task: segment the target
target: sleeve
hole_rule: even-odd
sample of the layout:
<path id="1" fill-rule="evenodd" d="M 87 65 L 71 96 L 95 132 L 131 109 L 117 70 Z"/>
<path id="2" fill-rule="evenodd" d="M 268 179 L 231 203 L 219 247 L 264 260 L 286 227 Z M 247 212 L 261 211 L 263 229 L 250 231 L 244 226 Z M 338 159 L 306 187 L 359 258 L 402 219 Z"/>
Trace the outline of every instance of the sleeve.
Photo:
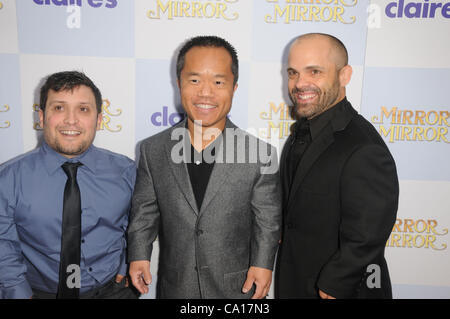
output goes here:
<path id="1" fill-rule="evenodd" d="M 32 297 L 32 291 L 30 286 L 26 279 L 26 266 L 23 259 L 21 247 L 17 232 L 15 221 L 15 212 L 14 177 L 13 170 L 8 169 L 4 169 L 0 171 L 0 197 L 0 286 L 2 298 L 9 299 L 23 299 Z"/>
<path id="2" fill-rule="evenodd" d="M 134 189 L 136 178 L 136 166 L 134 162 L 130 160 L 130 163 L 124 171 L 122 175 L 128 186 L 132 195 Z M 127 272 L 127 260 L 126 256 L 123 256 L 121 262 L 118 274 L 126 276 Z M 128 209 L 127 216 L 124 223 L 123 228 L 125 231 L 128 227 L 128 222 L 130 214 L 131 207 L 131 203 Z M 127 247 L 127 242 L 125 239 L 125 247 Z"/>
<path id="3" fill-rule="evenodd" d="M 251 204 L 253 215 L 253 224 L 251 244 L 251 266 L 255 266 L 272 270 L 281 234 L 281 192 L 279 178 L 277 155 L 275 148 L 270 148 L 270 160 L 260 165 L 257 179 L 252 192 Z"/>
<path id="4" fill-rule="evenodd" d="M 349 298 L 354 297 L 365 273 L 368 265 L 380 263 L 384 258 L 384 252 L 385 246 L 395 221 L 398 203 L 399 187 L 395 163 L 387 148 L 377 145 L 369 145 L 361 148 L 354 152 L 346 164 L 342 174 L 341 183 L 341 220 L 339 232 L 339 249 L 325 265 L 320 273 L 318 283 L 319 289 L 336 298 Z"/>
<path id="5" fill-rule="evenodd" d="M 128 240 L 128 262 L 139 260 L 150 260 L 152 252 L 153 242 L 156 238 L 158 234 L 160 214 L 150 168 L 147 157 L 146 142 L 141 144 L 140 153 L 140 158 L 137 173 L 135 186 L 132 200 L 129 224 L 127 232 Z"/>

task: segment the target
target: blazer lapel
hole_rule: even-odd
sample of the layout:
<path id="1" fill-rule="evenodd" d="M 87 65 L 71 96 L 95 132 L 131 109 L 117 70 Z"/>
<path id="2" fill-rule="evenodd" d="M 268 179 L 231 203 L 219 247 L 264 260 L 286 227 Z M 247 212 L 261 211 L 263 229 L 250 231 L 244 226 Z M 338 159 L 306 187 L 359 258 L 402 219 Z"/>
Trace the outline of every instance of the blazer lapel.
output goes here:
<path id="1" fill-rule="evenodd" d="M 169 135 L 169 140 L 166 144 L 166 150 L 167 160 L 171 169 L 178 186 L 186 200 L 191 207 L 195 214 L 198 216 L 199 212 L 193 191 L 188 172 L 186 163 L 191 160 L 190 152 L 191 148 L 190 139 L 188 131 L 185 127 L 186 121 L 187 120 L 183 120 L 180 124 L 176 125 L 173 129 L 184 129 L 184 133 L 180 136 L 180 135 L 176 133 L 173 140 Z M 179 154 L 182 154 L 183 160 L 179 163 L 175 163 L 172 157 L 172 150 L 181 150 Z M 172 129 L 171 136 L 173 131 Z"/>
<path id="2" fill-rule="evenodd" d="M 227 132 L 230 130 L 234 130 L 238 128 L 227 118 L 226 126 L 224 132 L 218 138 L 216 149 L 216 159 L 221 159 L 223 162 L 215 162 L 208 184 L 202 204 L 200 211 L 200 215 L 204 212 L 210 203 L 223 185 L 225 184 L 228 177 L 233 171 L 236 166 L 231 163 L 226 163 L 226 146 Z M 236 151 L 236 143 L 234 144 L 233 155 L 234 155 Z"/>
<path id="3" fill-rule="evenodd" d="M 345 129 L 352 119 L 357 113 L 346 99 L 341 107 L 335 110 L 334 116 L 325 127 L 320 135 L 310 145 L 300 162 L 291 188 L 288 196 L 287 211 L 289 211 L 295 202 L 294 198 L 302 183 L 304 178 L 320 155 L 334 142 L 334 132 L 340 131 Z"/>
<path id="4" fill-rule="evenodd" d="M 334 141 L 333 132 L 331 125 L 327 125 L 322 133 L 316 140 L 312 142 L 302 158 L 298 165 L 293 183 L 289 193 L 287 209 L 289 210 L 295 201 L 293 199 L 298 191 L 302 183 L 304 178 L 314 163 L 318 158 Z"/>
<path id="5" fill-rule="evenodd" d="M 286 159 L 289 148 L 290 149 L 293 138 L 291 134 L 286 141 L 282 150 L 280 159 L 279 172 L 281 178 L 282 184 L 282 189 L 283 203 L 287 204 L 289 195 L 289 179 L 287 175 L 286 168 Z"/>

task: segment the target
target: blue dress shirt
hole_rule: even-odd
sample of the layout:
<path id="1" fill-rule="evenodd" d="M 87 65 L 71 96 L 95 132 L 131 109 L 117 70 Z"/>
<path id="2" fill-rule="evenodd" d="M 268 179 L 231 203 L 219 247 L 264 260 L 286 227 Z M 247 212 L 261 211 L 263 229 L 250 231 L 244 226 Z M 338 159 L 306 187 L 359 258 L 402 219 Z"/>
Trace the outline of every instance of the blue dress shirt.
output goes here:
<path id="1" fill-rule="evenodd" d="M 45 143 L 41 147 L 3 164 L 0 168 L 0 295 L 4 298 L 30 298 L 32 294 L 31 288 L 56 295 L 59 277 L 59 266 L 61 243 L 61 231 L 64 189 L 67 178 L 61 166 L 68 159 L 57 153 Z M 81 194 L 82 217 L 81 258 L 81 283 L 80 294 L 109 282 L 116 274 L 126 275 L 126 244 L 125 237 L 132 194 L 136 176 L 136 166 L 132 160 L 124 156 L 92 146 L 88 150 L 78 157 L 69 160 L 71 162 L 80 162 L 84 165 L 78 168 L 77 179 Z"/>

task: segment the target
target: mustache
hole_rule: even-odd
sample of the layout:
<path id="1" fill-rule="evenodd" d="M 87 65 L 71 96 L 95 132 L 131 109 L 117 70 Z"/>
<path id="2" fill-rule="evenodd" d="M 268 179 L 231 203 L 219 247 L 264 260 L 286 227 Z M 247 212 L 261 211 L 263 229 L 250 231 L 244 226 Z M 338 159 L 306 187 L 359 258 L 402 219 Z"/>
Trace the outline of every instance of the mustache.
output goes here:
<path id="1" fill-rule="evenodd" d="M 308 92 L 314 92 L 318 94 L 320 94 L 320 90 L 315 87 L 304 87 L 300 88 L 294 87 L 291 92 L 293 94 Z"/>

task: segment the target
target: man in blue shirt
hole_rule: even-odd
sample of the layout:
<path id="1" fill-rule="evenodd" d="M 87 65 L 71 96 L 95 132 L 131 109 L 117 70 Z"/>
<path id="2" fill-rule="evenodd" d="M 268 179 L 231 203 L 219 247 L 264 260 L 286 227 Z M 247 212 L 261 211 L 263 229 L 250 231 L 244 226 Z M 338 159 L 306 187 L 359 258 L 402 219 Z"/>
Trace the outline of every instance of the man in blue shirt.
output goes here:
<path id="1" fill-rule="evenodd" d="M 137 298 L 138 294 L 128 283 L 126 276 L 126 247 L 125 232 L 127 227 L 131 196 L 134 188 L 136 169 L 134 162 L 127 157 L 93 146 L 93 141 L 102 121 L 102 100 L 100 91 L 90 79 L 80 72 L 61 72 L 49 76 L 41 89 L 39 117 L 44 136 L 42 146 L 0 166 L 0 295 L 4 298 L 61 298 L 60 287 L 66 280 L 61 280 L 60 261 L 62 254 L 62 235 L 69 233 L 62 230 L 66 221 L 63 216 L 68 205 L 64 205 L 69 174 L 61 167 L 67 163 L 76 163 L 76 178 L 79 208 L 81 212 L 81 233 L 75 242 L 79 242 L 78 253 L 79 264 L 72 268 L 67 267 L 68 274 L 67 287 L 78 289 L 75 298 Z"/>

